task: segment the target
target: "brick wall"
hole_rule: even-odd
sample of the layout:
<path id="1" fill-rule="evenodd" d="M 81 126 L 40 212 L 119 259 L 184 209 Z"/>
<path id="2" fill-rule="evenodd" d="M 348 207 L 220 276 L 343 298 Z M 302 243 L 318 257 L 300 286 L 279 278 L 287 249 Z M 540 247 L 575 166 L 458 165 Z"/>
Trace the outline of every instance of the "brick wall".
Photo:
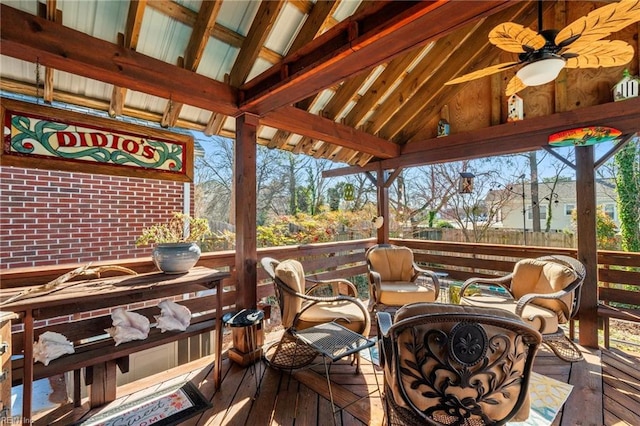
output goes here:
<path id="1" fill-rule="evenodd" d="M 167 220 L 173 211 L 183 211 L 184 183 L 159 180 L 7 167 L 0 167 L 0 269 L 131 258 L 150 256 L 150 247 L 136 248 L 134 242 L 144 226 Z M 190 205 L 193 206 L 193 185 L 191 185 Z"/>

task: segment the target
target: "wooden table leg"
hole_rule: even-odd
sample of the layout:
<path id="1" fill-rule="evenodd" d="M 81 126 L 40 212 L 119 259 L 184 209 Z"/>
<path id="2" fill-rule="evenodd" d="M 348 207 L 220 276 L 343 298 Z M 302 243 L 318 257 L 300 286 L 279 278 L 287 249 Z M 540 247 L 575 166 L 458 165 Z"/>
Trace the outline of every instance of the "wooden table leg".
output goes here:
<path id="1" fill-rule="evenodd" d="M 214 374 L 214 386 L 216 391 L 220 389 L 221 381 L 221 361 L 223 337 L 222 320 L 222 302 L 223 286 L 220 281 L 216 290 L 216 327 L 215 325 L 216 333 Z"/>
<path id="2" fill-rule="evenodd" d="M 91 367 L 92 372 L 89 401 L 91 408 L 95 408 L 116 400 L 116 390 L 117 386 L 116 379 L 116 370 L 117 364 L 116 360 L 111 360 L 103 363 L 99 363 Z"/>
<path id="3" fill-rule="evenodd" d="M 28 310 L 25 312 L 24 325 L 24 356 L 23 379 L 23 390 L 22 425 L 31 425 L 32 407 L 33 381 L 33 353 L 34 331 L 34 320 L 32 310 Z"/>

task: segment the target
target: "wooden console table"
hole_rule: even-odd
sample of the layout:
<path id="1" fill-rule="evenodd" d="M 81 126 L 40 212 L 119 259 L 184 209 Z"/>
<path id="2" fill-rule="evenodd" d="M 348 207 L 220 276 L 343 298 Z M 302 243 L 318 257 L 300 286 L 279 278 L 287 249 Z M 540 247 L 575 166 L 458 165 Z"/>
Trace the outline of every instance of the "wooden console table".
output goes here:
<path id="1" fill-rule="evenodd" d="M 33 380 L 37 379 L 84 368 L 88 370 L 87 378 L 91 384 L 90 406 L 95 407 L 114 400 L 116 393 L 116 365 L 128 370 L 128 355 L 139 351 L 211 330 L 215 328 L 217 337 L 215 345 L 214 383 L 217 390 L 220 385 L 220 365 L 222 342 L 222 280 L 229 277 L 229 273 L 203 267 L 194 267 L 188 273 L 171 275 L 158 272 L 139 275 L 129 275 L 65 283 L 53 291 L 39 295 L 35 294 L 3 306 L 3 310 L 15 312 L 24 326 L 24 332 L 14 333 L 14 341 L 22 350 L 24 361 L 21 368 L 23 387 L 23 418 L 31 419 Z M 110 326 L 111 317 L 103 313 L 101 317 L 83 316 L 78 314 L 203 291 L 215 288 L 217 294 L 177 301 L 191 309 L 192 313 L 200 313 L 185 332 L 164 332 L 152 327 L 148 339 L 124 343 L 115 347 L 112 339 L 104 337 L 104 328 Z M 76 353 L 53 360 L 46 366 L 33 361 L 33 344 L 40 334 L 48 330 L 60 332 L 76 344 Z M 76 315 L 80 320 L 61 324 L 48 325 L 34 329 L 35 321 L 68 315 Z M 136 310 L 148 317 L 154 324 L 153 313 L 159 314 L 158 307 Z M 28 288 L 22 287 L 3 290 L 3 298 L 7 298 Z M 102 338 L 94 342 L 83 343 L 93 335 L 103 334 Z M 79 400 L 79 394 L 73 397 Z"/>

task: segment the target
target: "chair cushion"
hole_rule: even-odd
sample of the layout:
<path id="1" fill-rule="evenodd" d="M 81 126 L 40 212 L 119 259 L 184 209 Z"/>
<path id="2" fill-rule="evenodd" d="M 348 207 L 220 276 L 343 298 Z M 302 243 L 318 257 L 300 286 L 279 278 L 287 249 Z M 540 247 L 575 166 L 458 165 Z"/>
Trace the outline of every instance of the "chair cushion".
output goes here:
<path id="1" fill-rule="evenodd" d="M 408 282 L 412 279 L 414 274 L 413 265 L 413 253 L 408 247 L 394 246 L 388 247 L 378 247 L 372 250 L 368 254 L 368 259 L 373 270 L 380 274 L 382 281 L 403 281 Z"/>
<path id="2" fill-rule="evenodd" d="M 305 281 L 304 270 L 300 262 L 294 259 L 290 259 L 281 262 L 276 266 L 275 271 L 276 278 L 292 290 L 298 293 L 304 293 L 305 289 Z M 284 291 L 282 291 L 284 306 L 281 307 L 282 325 L 287 328 L 292 326 L 296 314 L 301 310 L 303 300 Z"/>
<path id="3" fill-rule="evenodd" d="M 577 277 L 574 271 L 568 267 L 552 261 L 543 261 L 535 259 L 524 259 L 516 263 L 513 274 L 511 289 L 515 298 L 518 299 L 527 294 L 532 293 L 547 294 L 556 292 L 562 290 L 574 281 Z M 567 322 L 571 314 L 571 309 L 574 295 L 573 292 L 564 296 L 560 299 L 537 299 L 531 302 L 556 312 L 561 323 Z"/>
<path id="4" fill-rule="evenodd" d="M 548 334 L 558 332 L 558 317 L 554 311 L 530 303 L 523 309 L 522 319 L 543 334 Z M 514 315 L 516 311 L 517 302 L 510 298 L 491 295 L 475 294 L 477 295 L 466 296 L 461 299 L 460 304 L 483 308 L 491 307 L 497 310 L 504 310 Z M 545 324 L 543 330 L 540 317 L 544 318 Z"/>
<path id="5" fill-rule="evenodd" d="M 365 329 L 367 325 L 363 312 L 356 304 L 345 300 L 334 302 L 319 302 L 312 306 L 301 314 L 296 325 L 296 329 L 303 329 L 320 324 L 335 321 L 355 332 L 362 334 L 368 334 L 369 330 Z"/>
<path id="6" fill-rule="evenodd" d="M 398 281 L 391 282 L 381 282 L 378 298 L 378 302 L 390 306 L 402 306 L 408 303 L 417 302 L 431 302 L 435 301 L 435 288 L 416 284 L 412 282 Z"/>

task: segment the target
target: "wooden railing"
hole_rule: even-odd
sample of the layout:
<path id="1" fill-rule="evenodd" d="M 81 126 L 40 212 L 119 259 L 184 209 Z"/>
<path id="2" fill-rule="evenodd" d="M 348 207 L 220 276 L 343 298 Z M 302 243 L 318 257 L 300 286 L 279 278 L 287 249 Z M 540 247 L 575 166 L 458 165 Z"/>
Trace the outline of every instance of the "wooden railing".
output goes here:
<path id="1" fill-rule="evenodd" d="M 391 243 L 410 247 L 414 252 L 417 261 L 436 271 L 447 273 L 449 279 L 459 281 L 478 276 L 502 276 L 512 271 L 514 263 L 520 259 L 555 254 L 576 256 L 576 249 L 521 246 L 500 246 L 488 244 L 460 243 L 406 239 L 392 239 Z M 294 257 L 302 262 L 306 273 L 317 279 L 346 278 L 366 275 L 365 251 L 377 242 L 373 239 L 359 240 L 280 247 L 262 248 L 258 250 L 258 260 L 267 255 L 281 260 Z M 608 317 L 640 321 L 640 253 L 632 253 L 608 251 L 598 251 L 600 285 L 599 290 L 599 299 L 603 305 L 616 306 L 615 312 L 624 311 L 625 315 L 611 315 L 609 311 L 599 311 L 600 316 L 607 320 L 605 324 L 608 336 Z M 44 284 L 80 265 L 59 265 L 48 267 L 10 269 L 0 273 L 0 280 L 3 288 Z M 223 305 L 232 310 L 236 299 L 235 252 L 230 250 L 203 254 L 198 265 L 229 272 L 231 276 L 223 281 Z M 116 264 L 128 267 L 141 273 L 154 271 L 155 267 L 149 257 L 122 261 L 93 262 L 94 266 Z M 258 273 L 258 298 L 262 299 L 274 295 L 273 286 L 260 267 Z"/>

